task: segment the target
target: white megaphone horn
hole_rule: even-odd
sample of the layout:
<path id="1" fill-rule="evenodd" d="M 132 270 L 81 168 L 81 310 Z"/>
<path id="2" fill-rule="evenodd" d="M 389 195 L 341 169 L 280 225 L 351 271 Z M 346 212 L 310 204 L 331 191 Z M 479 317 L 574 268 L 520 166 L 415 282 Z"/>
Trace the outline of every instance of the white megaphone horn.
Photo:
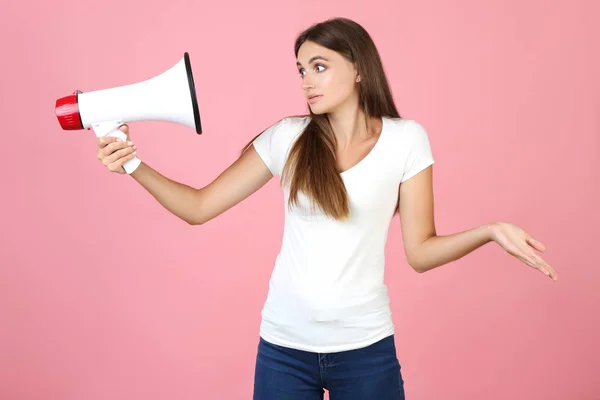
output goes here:
<path id="1" fill-rule="evenodd" d="M 128 85 L 84 93 L 78 90 L 71 95 L 58 99 L 55 106 L 55 113 L 61 126 L 65 130 L 93 129 L 97 137 L 112 136 L 125 140 L 127 136 L 118 128 L 124 124 L 137 121 L 166 121 L 181 124 L 194 129 L 198 135 L 202 133 L 201 122 L 189 54 L 185 52 L 183 58 L 174 66 L 165 72 L 153 78 L 141 82 Z M 123 166 L 128 174 L 132 173 L 139 165 L 141 161 L 136 157 L 126 162 Z"/>

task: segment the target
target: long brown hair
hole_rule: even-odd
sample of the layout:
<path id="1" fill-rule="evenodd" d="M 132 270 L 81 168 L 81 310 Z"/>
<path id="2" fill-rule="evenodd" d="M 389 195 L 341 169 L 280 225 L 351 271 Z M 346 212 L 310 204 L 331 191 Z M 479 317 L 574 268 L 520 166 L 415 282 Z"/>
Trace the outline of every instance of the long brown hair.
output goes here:
<path id="1" fill-rule="evenodd" d="M 329 120 L 326 114 L 315 114 L 309 109 L 310 122 L 291 148 L 281 175 L 282 184 L 289 184 L 289 205 L 295 205 L 298 201 L 298 193 L 302 192 L 328 216 L 340 220 L 349 216 L 350 209 L 346 188 L 337 167 L 335 152 L 336 140 Z M 368 32 L 356 22 L 346 18 L 334 18 L 314 24 L 299 34 L 295 42 L 294 50 L 296 58 L 301 45 L 306 41 L 310 41 L 337 52 L 355 65 L 361 78 L 359 86 L 359 105 L 365 115 L 366 121 L 374 117 L 383 117 L 400 118 L 393 99 L 378 50 Z M 254 139 L 243 148 L 242 153 L 249 148 Z"/>

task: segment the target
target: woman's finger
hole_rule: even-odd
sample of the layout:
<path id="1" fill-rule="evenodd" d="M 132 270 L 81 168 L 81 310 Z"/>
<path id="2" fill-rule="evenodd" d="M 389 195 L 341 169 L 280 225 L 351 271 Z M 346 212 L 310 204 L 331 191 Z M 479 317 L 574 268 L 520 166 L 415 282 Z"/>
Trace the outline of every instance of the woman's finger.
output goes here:
<path id="1" fill-rule="evenodd" d="M 117 139 L 116 137 L 108 136 L 102 136 L 104 137 L 100 137 L 97 141 L 97 145 L 99 149 L 102 149 L 109 144 L 113 142 L 117 141 Z"/>
<path id="2" fill-rule="evenodd" d="M 535 257 L 538 263 L 544 270 L 548 272 L 547 275 L 551 277 L 554 280 L 558 279 L 557 278 L 557 274 L 556 270 L 543 259 L 543 258 L 536 254 Z"/>
<path id="3" fill-rule="evenodd" d="M 117 161 L 121 158 L 126 156 L 130 154 L 134 154 L 134 156 L 137 152 L 136 151 L 135 146 L 128 146 L 124 148 L 116 151 L 111 154 L 103 159 L 103 162 L 107 165 L 114 163 Z"/>
<path id="4" fill-rule="evenodd" d="M 99 158 L 102 159 L 109 157 L 117 151 L 123 149 L 130 147 L 134 147 L 132 142 L 120 141 L 114 141 L 109 144 L 99 151 Z M 114 159 L 112 159 L 112 160 L 108 162 L 114 162 Z M 103 163 L 107 164 L 106 162 Z"/>
<path id="5" fill-rule="evenodd" d="M 124 163 L 134 158 L 135 156 L 135 152 L 120 158 L 114 162 L 107 165 L 107 166 L 109 170 L 114 172 L 125 173 L 123 166 Z"/>
<path id="6" fill-rule="evenodd" d="M 546 250 L 546 246 L 541 242 L 535 239 L 529 235 L 527 235 L 526 238 L 526 242 L 536 250 L 542 252 L 544 252 Z"/>

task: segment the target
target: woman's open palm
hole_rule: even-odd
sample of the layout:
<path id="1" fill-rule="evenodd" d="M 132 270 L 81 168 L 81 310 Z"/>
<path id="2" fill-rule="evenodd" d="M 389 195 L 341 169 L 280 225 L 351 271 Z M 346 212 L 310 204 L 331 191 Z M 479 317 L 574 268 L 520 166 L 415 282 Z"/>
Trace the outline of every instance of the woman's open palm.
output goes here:
<path id="1" fill-rule="evenodd" d="M 509 253 L 531 267 L 536 269 L 548 276 L 555 281 L 557 280 L 557 273 L 554 268 L 547 263 L 543 258 L 538 255 L 535 251 L 543 252 L 546 250 L 546 246 L 519 227 L 511 223 L 497 222 L 494 227 L 494 240 Z"/>

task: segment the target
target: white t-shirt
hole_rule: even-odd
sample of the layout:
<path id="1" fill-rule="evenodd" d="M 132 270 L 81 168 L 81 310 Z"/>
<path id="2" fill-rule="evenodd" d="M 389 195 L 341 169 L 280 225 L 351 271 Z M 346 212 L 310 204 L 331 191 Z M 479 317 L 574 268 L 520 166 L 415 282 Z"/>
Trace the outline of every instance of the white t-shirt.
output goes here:
<path id="1" fill-rule="evenodd" d="M 344 221 L 336 221 L 315 208 L 303 194 L 299 194 L 299 205 L 289 208 L 287 203 L 289 192 L 284 186 L 285 225 L 280 251 L 276 258 L 269 285 L 269 290 L 261 315 L 260 335 L 266 341 L 289 348 L 322 353 L 343 351 L 365 347 L 392 334 L 394 330 L 386 285 L 384 283 L 384 252 L 388 231 L 397 203 L 400 183 L 410 178 L 434 162 L 427 133 L 421 125 L 413 120 L 384 117 L 382 131 L 373 149 L 356 165 L 341 173 L 350 201 L 351 217 Z M 273 124 L 254 141 L 254 147 L 273 174 L 280 177 L 288 153 L 294 141 L 310 121 L 310 117 L 289 117 Z"/>

